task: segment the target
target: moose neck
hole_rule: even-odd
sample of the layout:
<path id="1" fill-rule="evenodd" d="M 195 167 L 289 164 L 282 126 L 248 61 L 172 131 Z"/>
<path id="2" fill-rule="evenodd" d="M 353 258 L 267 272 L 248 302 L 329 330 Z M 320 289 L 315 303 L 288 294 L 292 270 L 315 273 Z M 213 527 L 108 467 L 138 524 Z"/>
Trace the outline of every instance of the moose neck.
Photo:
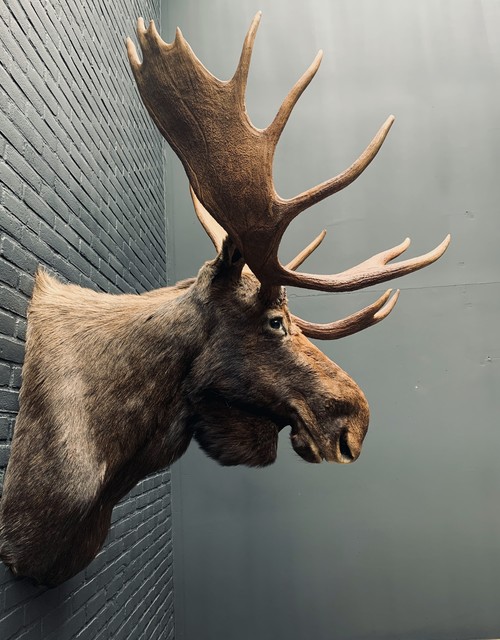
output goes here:
<path id="1" fill-rule="evenodd" d="M 185 428 L 186 409 L 182 392 L 183 382 L 190 370 L 191 364 L 204 343 L 207 330 L 195 286 L 170 287 L 141 295 L 126 295 L 116 296 L 96 293 L 75 287 L 75 294 L 80 295 L 80 304 L 67 304 L 69 285 L 61 285 L 44 275 L 35 292 L 30 313 L 30 337 L 27 349 L 36 348 L 35 365 L 26 367 L 24 378 L 36 377 L 50 360 L 57 339 L 57 349 L 62 354 L 57 363 L 51 363 L 51 380 L 43 380 L 44 394 L 55 392 L 55 387 L 66 392 L 68 402 L 81 404 L 94 442 L 112 438 L 104 457 L 109 472 L 142 449 L 149 449 L 150 458 L 144 458 L 147 469 L 136 464 L 136 481 L 148 473 L 171 463 L 185 451 L 190 439 Z M 45 417 L 63 425 L 69 439 L 75 437 L 74 412 L 61 412 L 61 404 L 53 405 L 49 402 L 46 410 L 59 413 Z M 85 444 L 76 441 L 70 446 L 77 448 Z M 102 455 L 96 446 L 96 457 Z"/>
<path id="2" fill-rule="evenodd" d="M 168 465 L 185 452 L 192 435 L 187 426 L 187 410 L 182 390 L 193 361 L 204 342 L 206 332 L 195 285 L 172 287 L 141 295 L 110 295 L 59 283 L 42 271 L 38 273 L 29 312 L 27 343 L 20 408 L 0 508 L 0 558 L 18 574 L 27 575 L 44 584 L 59 584 L 85 567 L 101 548 L 109 529 L 113 506 L 144 477 Z M 25 468 L 38 469 L 37 483 L 26 481 Z M 44 498 L 51 495 L 50 505 Z"/>
<path id="3" fill-rule="evenodd" d="M 186 290 L 166 289 L 139 297 L 141 305 L 134 306 L 134 310 L 123 324 L 124 335 L 121 344 L 115 342 L 116 353 L 111 357 L 115 364 L 120 362 L 124 370 L 110 382 L 110 387 L 106 392 L 112 406 L 109 419 L 114 421 L 117 411 L 121 416 L 122 424 L 127 425 L 127 430 L 135 431 L 140 439 L 146 438 L 147 460 L 152 467 L 149 472 L 171 463 L 184 453 L 191 439 L 191 435 L 187 426 L 188 412 L 184 390 L 192 365 L 207 339 L 210 330 L 195 286 Z M 120 407 L 116 406 L 115 398 L 122 399 Z"/>

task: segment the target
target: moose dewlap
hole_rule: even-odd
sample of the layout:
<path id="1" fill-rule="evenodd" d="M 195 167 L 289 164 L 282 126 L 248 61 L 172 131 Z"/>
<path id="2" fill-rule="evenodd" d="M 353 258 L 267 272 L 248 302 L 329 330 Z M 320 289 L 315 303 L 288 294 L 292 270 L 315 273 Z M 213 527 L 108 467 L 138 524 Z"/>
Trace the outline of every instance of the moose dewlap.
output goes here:
<path id="1" fill-rule="evenodd" d="M 29 310 L 27 343 L 19 411 L 0 509 L 0 556 L 13 572 L 53 586 L 69 578 L 90 563 L 105 541 L 114 505 L 142 478 L 181 457 L 193 436 L 206 453 L 223 465 L 265 466 L 275 461 L 279 431 L 289 424 L 293 449 L 307 462 L 353 462 L 359 455 L 370 417 L 365 396 L 353 380 L 309 341 L 308 337 L 334 339 L 355 333 L 384 319 L 394 307 L 398 296 L 389 290 L 373 304 L 344 319 L 323 326 L 290 315 L 283 286 L 290 285 L 328 291 L 351 291 L 409 273 L 436 261 L 448 247 L 449 236 L 436 249 L 420 257 L 392 263 L 409 245 L 409 241 L 380 253 L 342 273 L 326 276 L 295 272 L 322 240 L 324 232 L 286 267 L 278 262 L 278 245 L 288 225 L 301 211 L 350 184 L 375 157 L 393 121 L 390 117 L 361 156 L 343 173 L 289 200 L 278 197 L 271 178 L 274 150 L 294 105 L 320 66 L 321 53 L 291 90 L 270 126 L 260 131 L 252 125 L 245 110 L 245 88 L 253 44 L 261 14 L 257 14 L 249 30 L 235 75 L 226 83 L 214 78 L 197 59 L 179 30 L 172 45 L 162 41 L 152 22 L 147 30 L 140 18 L 137 33 L 143 56 L 142 63 L 131 40 L 127 41 L 129 60 L 145 107 L 184 165 L 190 181 L 196 213 L 218 251 L 217 257 L 200 268 L 197 278 L 141 295 L 110 295 L 60 283 L 40 269 Z"/>

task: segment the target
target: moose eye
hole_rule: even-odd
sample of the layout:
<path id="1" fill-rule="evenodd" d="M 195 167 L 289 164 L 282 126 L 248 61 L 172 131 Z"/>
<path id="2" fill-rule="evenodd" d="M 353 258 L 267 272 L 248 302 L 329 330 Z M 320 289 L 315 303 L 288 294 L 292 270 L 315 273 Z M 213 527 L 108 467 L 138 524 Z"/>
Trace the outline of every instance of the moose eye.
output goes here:
<path id="1" fill-rule="evenodd" d="M 282 318 L 278 317 L 274 317 L 274 318 L 269 319 L 269 325 L 273 330 L 277 330 L 284 329 L 283 325 L 283 321 Z"/>

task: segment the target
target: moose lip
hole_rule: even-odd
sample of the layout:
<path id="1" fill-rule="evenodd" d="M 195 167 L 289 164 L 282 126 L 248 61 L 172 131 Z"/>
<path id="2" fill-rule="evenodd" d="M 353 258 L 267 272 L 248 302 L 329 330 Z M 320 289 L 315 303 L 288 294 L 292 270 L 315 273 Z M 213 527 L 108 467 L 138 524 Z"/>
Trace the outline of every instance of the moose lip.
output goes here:
<path id="1" fill-rule="evenodd" d="M 318 464 L 324 461 L 332 463 L 348 464 L 356 460 L 357 456 L 353 454 L 349 446 L 347 429 L 341 429 L 335 428 L 334 435 L 328 438 L 326 442 L 322 442 L 318 436 L 313 434 L 311 429 L 295 410 L 287 418 L 267 408 L 261 407 L 248 411 L 249 407 L 244 403 L 233 402 L 232 404 L 242 410 L 246 410 L 250 413 L 268 418 L 276 427 L 280 433 L 285 426 L 291 425 L 290 439 L 293 449 L 306 462 Z"/>
<path id="2" fill-rule="evenodd" d="M 301 416 L 297 409 L 282 410 L 278 413 L 267 407 L 253 405 L 235 398 L 230 398 L 219 392 L 212 390 L 205 396 L 205 401 L 210 400 L 210 404 L 222 407 L 231 407 L 249 415 L 267 419 L 274 424 L 280 433 L 286 426 L 291 426 L 290 438 L 293 449 L 304 461 L 311 463 L 320 463 L 324 461 L 345 464 L 353 462 L 358 456 L 353 455 L 347 441 L 347 429 L 338 430 L 338 428 L 334 428 L 334 435 L 325 439 L 313 434 L 312 430 Z"/>

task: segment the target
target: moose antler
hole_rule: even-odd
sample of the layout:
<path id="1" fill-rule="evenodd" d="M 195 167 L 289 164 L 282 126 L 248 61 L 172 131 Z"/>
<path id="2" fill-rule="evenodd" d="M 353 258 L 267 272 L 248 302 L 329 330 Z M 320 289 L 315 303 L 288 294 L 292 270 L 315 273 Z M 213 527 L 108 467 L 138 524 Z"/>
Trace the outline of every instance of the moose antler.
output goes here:
<path id="1" fill-rule="evenodd" d="M 178 28 L 173 44 L 167 44 L 160 37 L 152 20 L 147 30 L 141 17 L 138 21 L 137 33 L 143 56 L 142 64 L 131 40 L 127 39 L 128 56 L 143 101 L 155 123 L 183 163 L 194 193 L 195 204 L 199 201 L 198 216 L 203 206 L 219 225 L 213 236 L 209 229 L 215 229 L 206 216 L 204 225 L 216 246 L 222 237 L 220 227 L 226 232 L 242 254 L 248 266 L 261 283 L 264 291 L 283 285 L 334 292 L 351 291 L 386 281 L 418 270 L 437 260 L 445 252 L 450 240 L 449 236 L 433 251 L 415 258 L 389 264 L 409 247 L 409 239 L 341 273 L 328 276 L 294 272 L 301 260 L 285 267 L 278 260 L 278 250 L 281 239 L 290 222 L 305 209 L 346 187 L 362 173 L 377 154 L 394 120 L 393 116 L 389 117 L 360 157 L 347 169 L 338 175 L 290 199 L 283 199 L 276 193 L 272 177 L 273 157 L 277 143 L 295 104 L 318 70 L 322 56 L 321 50 L 311 65 L 287 95 L 272 123 L 265 130 L 257 129 L 250 121 L 245 108 L 245 92 L 253 45 L 261 16 L 260 11 L 255 17 L 246 36 L 238 66 L 232 80 L 222 81 L 213 76 L 200 62 Z M 395 304 L 395 296 L 384 309 L 389 294 L 384 294 L 376 303 L 345 320 L 348 326 L 363 328 L 384 318 Z M 304 331 L 312 336 L 313 326 L 304 324 Z M 334 324 L 330 326 L 329 337 L 335 337 Z M 347 329 L 344 325 L 337 330 L 344 336 Z M 312 250 L 305 250 L 304 257 L 310 254 Z"/>
<path id="2" fill-rule="evenodd" d="M 305 335 L 312 338 L 330 340 L 345 337 L 380 322 L 392 311 L 399 297 L 399 290 L 390 298 L 392 291 L 390 288 L 375 302 L 367 307 L 343 319 L 330 323 L 322 324 L 308 322 L 294 315 L 293 319 Z M 227 235 L 224 230 L 207 211 L 190 188 L 191 195 L 197 217 L 219 253 L 222 249 L 223 243 Z M 325 229 L 292 260 L 288 263 L 287 268 L 292 270 L 298 268 L 321 243 L 327 234 Z M 245 265 L 244 270 L 249 268 Z"/>
<path id="3" fill-rule="evenodd" d="M 224 240 L 227 236 L 226 232 L 212 216 L 208 212 L 203 206 L 196 196 L 191 186 L 190 192 L 197 217 L 209 237 L 212 241 L 217 252 L 222 250 Z M 297 269 L 321 243 L 324 239 L 326 235 L 326 230 L 324 230 L 291 261 L 287 264 L 287 268 L 291 270 Z"/>

